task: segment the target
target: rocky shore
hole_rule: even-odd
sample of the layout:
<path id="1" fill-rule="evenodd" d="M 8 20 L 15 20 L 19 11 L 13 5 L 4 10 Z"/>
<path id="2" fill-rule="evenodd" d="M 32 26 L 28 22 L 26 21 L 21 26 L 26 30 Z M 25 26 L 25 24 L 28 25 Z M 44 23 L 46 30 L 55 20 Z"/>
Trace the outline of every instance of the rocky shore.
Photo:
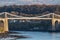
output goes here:
<path id="1" fill-rule="evenodd" d="M 17 39 L 24 38 L 28 38 L 28 37 L 21 35 L 22 36 L 18 35 L 9 35 L 12 34 L 20 34 L 16 32 L 9 32 L 7 33 L 0 33 L 0 39 L 5 38 L 3 39 L 8 38 L 12 38 Z"/>

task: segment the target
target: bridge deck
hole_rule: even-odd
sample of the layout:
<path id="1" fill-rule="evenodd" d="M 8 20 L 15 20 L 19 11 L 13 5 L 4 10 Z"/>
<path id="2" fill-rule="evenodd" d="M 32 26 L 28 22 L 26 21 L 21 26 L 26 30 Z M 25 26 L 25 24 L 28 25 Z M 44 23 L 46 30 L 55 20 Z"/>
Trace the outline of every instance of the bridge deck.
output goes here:
<path id="1" fill-rule="evenodd" d="M 42 19 L 47 20 L 51 20 L 53 18 L 34 18 L 30 17 L 32 18 L 28 17 L 23 17 L 21 18 L 7 18 L 10 19 Z"/>

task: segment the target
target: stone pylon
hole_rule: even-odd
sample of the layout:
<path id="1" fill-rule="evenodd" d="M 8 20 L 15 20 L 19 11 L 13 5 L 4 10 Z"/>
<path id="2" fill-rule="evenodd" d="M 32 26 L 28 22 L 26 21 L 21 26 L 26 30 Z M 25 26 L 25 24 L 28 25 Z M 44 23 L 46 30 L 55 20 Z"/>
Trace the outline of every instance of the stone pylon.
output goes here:
<path id="1" fill-rule="evenodd" d="M 54 17 L 54 13 L 52 16 L 52 29 L 54 32 L 55 28 L 55 21 L 56 21 Z"/>
<path id="2" fill-rule="evenodd" d="M 8 32 L 8 21 L 7 14 L 5 12 L 5 16 L 4 27 L 4 31 L 7 32 Z"/>

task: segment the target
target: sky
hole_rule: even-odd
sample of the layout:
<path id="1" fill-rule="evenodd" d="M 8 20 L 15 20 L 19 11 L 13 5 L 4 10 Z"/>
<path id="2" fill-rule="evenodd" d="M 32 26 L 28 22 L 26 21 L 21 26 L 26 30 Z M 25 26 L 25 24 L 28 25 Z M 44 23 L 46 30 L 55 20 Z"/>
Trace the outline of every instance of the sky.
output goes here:
<path id="1" fill-rule="evenodd" d="M 0 6 L 7 5 L 15 5 L 13 4 L 20 5 L 25 5 L 38 4 L 43 4 L 50 5 L 48 4 L 53 5 L 57 5 L 55 4 L 60 5 L 60 0 L 0 0 Z"/>

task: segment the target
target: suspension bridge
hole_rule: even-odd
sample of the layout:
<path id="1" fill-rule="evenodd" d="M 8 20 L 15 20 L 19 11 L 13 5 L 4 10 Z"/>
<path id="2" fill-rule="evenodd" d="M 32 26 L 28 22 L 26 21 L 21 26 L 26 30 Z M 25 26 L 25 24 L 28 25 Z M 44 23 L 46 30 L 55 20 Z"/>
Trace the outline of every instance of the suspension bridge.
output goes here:
<path id="1" fill-rule="evenodd" d="M 18 19 L 16 20 L 20 19 L 19 20 L 25 19 L 23 20 L 32 20 L 30 19 L 34 20 L 32 19 L 37 20 L 35 19 L 42 20 L 40 19 L 45 20 L 52 20 L 52 29 L 55 30 L 55 23 L 57 20 L 59 24 L 60 22 L 60 15 L 53 13 L 51 13 L 39 16 L 33 17 L 25 17 L 16 15 L 9 13 L 5 12 L 1 12 L 3 13 L 0 13 L 0 22 L 2 20 L 4 24 L 4 32 L 8 32 L 9 31 L 8 26 L 8 20 L 12 20 L 11 19 L 13 20 Z"/>

